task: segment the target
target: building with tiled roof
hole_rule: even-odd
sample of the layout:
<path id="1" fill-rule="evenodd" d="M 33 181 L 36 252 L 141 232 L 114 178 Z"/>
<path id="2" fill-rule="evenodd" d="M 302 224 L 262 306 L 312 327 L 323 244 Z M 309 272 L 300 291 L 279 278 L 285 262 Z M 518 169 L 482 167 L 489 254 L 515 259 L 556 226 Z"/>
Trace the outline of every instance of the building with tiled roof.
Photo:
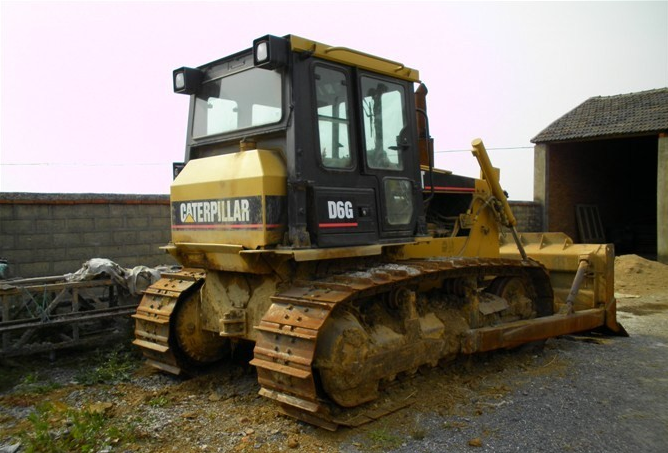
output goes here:
<path id="1" fill-rule="evenodd" d="M 641 92 L 621 95 L 592 97 L 551 124 L 531 140 L 534 143 L 542 143 L 559 142 L 576 140 L 644 134 L 656 134 L 668 131 L 668 87 Z"/>
<path id="2" fill-rule="evenodd" d="M 548 231 L 564 231 L 579 242 L 614 242 L 618 253 L 635 253 L 668 263 L 668 87 L 641 92 L 610 96 L 599 96 L 590 98 L 549 125 L 531 140 L 535 145 L 535 167 L 534 198 L 543 205 L 543 226 Z"/>

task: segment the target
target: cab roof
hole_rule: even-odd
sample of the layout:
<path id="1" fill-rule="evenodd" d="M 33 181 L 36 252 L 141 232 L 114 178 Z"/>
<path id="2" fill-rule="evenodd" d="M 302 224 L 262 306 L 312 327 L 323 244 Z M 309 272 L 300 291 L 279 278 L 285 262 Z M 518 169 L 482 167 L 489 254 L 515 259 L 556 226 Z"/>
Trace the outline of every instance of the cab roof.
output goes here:
<path id="1" fill-rule="evenodd" d="M 356 50 L 344 47 L 331 46 L 294 35 L 289 35 L 285 37 L 290 43 L 291 50 L 295 52 L 307 52 L 317 57 L 335 62 L 353 66 L 409 81 L 419 83 L 419 71 L 415 69 L 407 67 L 402 63 L 379 57 Z"/>

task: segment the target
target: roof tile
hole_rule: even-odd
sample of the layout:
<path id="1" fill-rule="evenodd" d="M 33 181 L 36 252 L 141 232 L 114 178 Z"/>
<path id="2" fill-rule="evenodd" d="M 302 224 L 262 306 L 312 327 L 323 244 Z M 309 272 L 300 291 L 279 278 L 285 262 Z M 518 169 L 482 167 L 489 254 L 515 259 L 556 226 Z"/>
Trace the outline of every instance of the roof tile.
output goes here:
<path id="1" fill-rule="evenodd" d="M 616 136 L 620 135 L 668 131 L 668 87 L 658 89 L 621 95 L 592 97 L 551 124 L 532 139 L 532 143 L 542 143 L 575 140 L 589 138 Z"/>

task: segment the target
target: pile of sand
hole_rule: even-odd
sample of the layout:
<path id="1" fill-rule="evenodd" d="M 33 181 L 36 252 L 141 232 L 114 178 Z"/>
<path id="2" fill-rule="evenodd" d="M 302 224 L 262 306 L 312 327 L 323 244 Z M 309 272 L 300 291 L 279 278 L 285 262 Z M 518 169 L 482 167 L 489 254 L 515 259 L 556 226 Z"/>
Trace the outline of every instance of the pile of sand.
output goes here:
<path id="1" fill-rule="evenodd" d="M 655 261 L 648 260 L 636 255 L 623 255 L 615 257 L 615 292 L 627 295 L 636 295 L 640 296 L 658 292 L 668 292 L 668 266 Z"/>

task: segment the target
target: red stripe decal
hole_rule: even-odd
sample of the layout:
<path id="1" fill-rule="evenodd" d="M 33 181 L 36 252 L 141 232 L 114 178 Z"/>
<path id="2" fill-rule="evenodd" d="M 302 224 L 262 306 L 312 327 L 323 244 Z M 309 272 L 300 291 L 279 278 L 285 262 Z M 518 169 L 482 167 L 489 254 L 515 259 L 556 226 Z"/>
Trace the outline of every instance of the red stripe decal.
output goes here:
<path id="1" fill-rule="evenodd" d="M 436 186 L 435 185 L 434 190 L 438 190 L 456 192 L 475 192 L 475 188 L 458 187 L 440 186 Z M 431 190 L 431 186 L 426 186 L 425 185 L 424 190 Z"/>
<path id="2" fill-rule="evenodd" d="M 358 223 L 354 222 L 356 223 L 320 223 L 319 226 L 321 228 L 341 228 L 358 227 Z"/>

